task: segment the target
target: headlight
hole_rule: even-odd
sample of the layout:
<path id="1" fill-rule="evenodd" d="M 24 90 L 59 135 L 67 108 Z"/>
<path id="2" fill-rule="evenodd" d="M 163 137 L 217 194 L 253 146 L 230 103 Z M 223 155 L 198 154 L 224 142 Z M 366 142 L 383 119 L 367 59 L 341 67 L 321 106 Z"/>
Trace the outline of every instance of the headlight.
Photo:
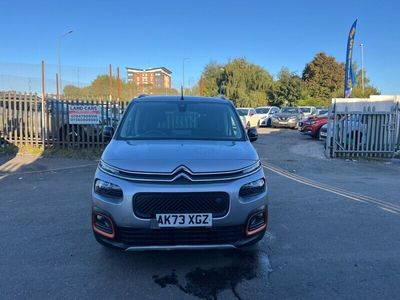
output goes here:
<path id="1" fill-rule="evenodd" d="M 307 122 L 303 122 L 308 125 L 312 125 L 317 123 L 317 121 L 305 121 Z"/>
<path id="2" fill-rule="evenodd" d="M 265 191 L 265 179 L 261 178 L 261 179 L 248 183 L 242 186 L 239 192 L 239 196 L 244 197 L 252 196 L 258 194 L 259 194 Z"/>
<path id="3" fill-rule="evenodd" d="M 292 116 L 292 117 L 287 118 L 293 120 L 297 118 L 296 116 Z"/>
<path id="4" fill-rule="evenodd" d="M 121 188 L 117 185 L 98 179 L 96 179 L 94 187 L 94 191 L 98 194 L 99 194 L 103 196 L 114 198 L 121 198 L 123 197 L 123 193 Z"/>

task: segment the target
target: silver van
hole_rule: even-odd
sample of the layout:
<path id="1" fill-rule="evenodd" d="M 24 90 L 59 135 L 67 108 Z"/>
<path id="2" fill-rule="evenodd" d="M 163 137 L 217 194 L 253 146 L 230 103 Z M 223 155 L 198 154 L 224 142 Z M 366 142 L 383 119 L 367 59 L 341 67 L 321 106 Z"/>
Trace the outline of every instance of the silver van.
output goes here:
<path id="1" fill-rule="evenodd" d="M 104 134 L 109 137 L 110 141 L 102 156 L 95 174 L 92 192 L 92 228 L 96 240 L 103 245 L 127 250 L 233 248 L 255 243 L 262 239 L 266 231 L 268 215 L 266 178 L 257 153 L 251 144 L 258 136 L 255 128 L 245 130 L 231 101 L 217 98 L 168 96 L 144 96 L 136 99 L 129 104 L 117 129 L 105 128 Z"/>

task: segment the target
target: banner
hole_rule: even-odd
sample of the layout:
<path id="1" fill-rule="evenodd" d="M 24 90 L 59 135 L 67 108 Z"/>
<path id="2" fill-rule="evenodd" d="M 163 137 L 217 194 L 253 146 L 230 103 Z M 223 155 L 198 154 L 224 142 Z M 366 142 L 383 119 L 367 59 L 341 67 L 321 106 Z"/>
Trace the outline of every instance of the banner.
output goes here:
<path id="1" fill-rule="evenodd" d="M 354 42 L 356 31 L 357 20 L 355 20 L 353 24 L 349 33 L 347 45 L 346 57 L 345 74 L 345 78 L 344 97 L 346 98 L 350 97 L 352 89 L 355 84 L 355 78 L 352 66 L 352 58 Z"/>

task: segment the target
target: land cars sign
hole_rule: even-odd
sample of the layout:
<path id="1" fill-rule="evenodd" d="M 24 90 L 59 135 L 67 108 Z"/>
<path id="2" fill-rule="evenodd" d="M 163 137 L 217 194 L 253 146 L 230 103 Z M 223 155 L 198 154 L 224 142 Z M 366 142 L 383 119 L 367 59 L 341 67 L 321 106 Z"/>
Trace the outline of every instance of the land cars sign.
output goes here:
<path id="1" fill-rule="evenodd" d="M 101 123 L 101 107 L 96 105 L 69 105 L 68 115 L 69 117 L 69 124 L 97 124 Z"/>

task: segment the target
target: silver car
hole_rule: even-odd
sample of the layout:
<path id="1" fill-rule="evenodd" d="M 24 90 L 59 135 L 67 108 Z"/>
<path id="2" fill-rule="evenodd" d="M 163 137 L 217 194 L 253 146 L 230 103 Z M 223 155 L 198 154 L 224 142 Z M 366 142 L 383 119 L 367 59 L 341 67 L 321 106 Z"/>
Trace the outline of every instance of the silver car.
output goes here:
<path id="1" fill-rule="evenodd" d="M 250 142 L 257 139 L 257 130 L 251 127 L 246 133 L 232 103 L 228 100 L 216 98 L 163 96 L 150 96 L 136 99 L 130 103 L 120 123 L 102 156 L 94 178 L 92 194 L 92 226 L 95 237 L 101 244 L 129 250 L 220 248 L 234 248 L 254 243 L 262 239 L 266 231 L 268 215 L 267 186 L 264 172 L 257 153 Z M 112 128 L 106 128 L 103 134 L 111 136 Z"/>
<path id="2" fill-rule="evenodd" d="M 276 114 L 271 117 L 271 125 L 273 128 L 280 127 L 292 128 L 293 129 L 297 127 L 298 126 L 298 122 L 304 117 L 304 115 L 302 111 L 299 107 L 283 107 L 280 112 Z"/>

